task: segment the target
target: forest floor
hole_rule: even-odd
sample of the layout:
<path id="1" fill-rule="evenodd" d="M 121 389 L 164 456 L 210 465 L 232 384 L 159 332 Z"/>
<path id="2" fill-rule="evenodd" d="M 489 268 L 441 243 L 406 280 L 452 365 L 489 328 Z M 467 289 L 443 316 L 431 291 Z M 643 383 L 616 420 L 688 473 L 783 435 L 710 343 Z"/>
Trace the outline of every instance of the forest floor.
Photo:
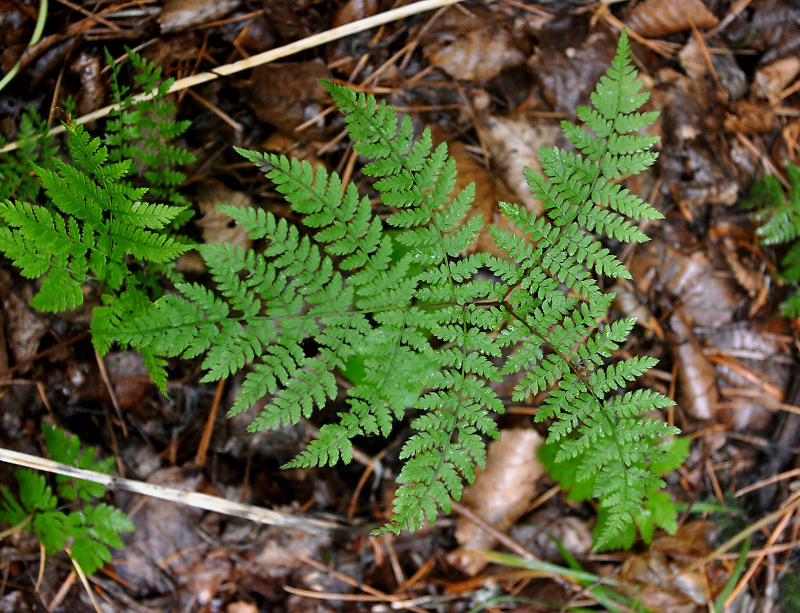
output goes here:
<path id="1" fill-rule="evenodd" d="M 800 586 L 793 569 L 799 529 L 796 498 L 800 433 L 799 320 L 782 317 L 779 306 L 792 290 L 775 278 L 783 250 L 760 244 L 753 212 L 742 205 L 755 181 L 770 173 L 786 184 L 786 161 L 797 163 L 800 128 L 800 4 L 789 0 L 625 0 L 606 3 L 577 0 L 476 0 L 422 12 L 175 93 L 178 118 L 192 120 L 182 142 L 196 157 L 182 190 L 197 211 L 188 231 L 201 240 L 239 240 L 209 209 L 219 201 L 283 209 L 273 188 L 242 161 L 233 146 L 281 152 L 327 166 L 368 189 L 359 158 L 340 135 L 343 125 L 319 79 L 340 80 L 382 97 L 450 147 L 458 162 L 460 184 L 477 183 L 476 207 L 490 224 L 498 221 L 498 200 L 536 206 L 522 178 L 522 165 L 538 168 L 537 147 L 563 145 L 558 121 L 573 118 L 609 65 L 622 25 L 629 27 L 635 61 L 651 97 L 648 108 L 662 113 L 653 131 L 662 138 L 655 167 L 627 183 L 666 216 L 644 228 L 653 240 L 621 253 L 634 278 L 616 287 L 615 314 L 638 317 L 639 324 L 621 354 L 657 356 L 660 364 L 638 382 L 673 397 L 678 405 L 663 416 L 692 440 L 685 465 L 668 477 L 668 493 L 682 505 L 677 534 L 660 533 L 627 551 L 595 553 L 591 550 L 596 507 L 570 501 L 542 470 L 534 453 L 544 431 L 533 428 L 536 399 L 512 403 L 510 386 L 496 390 L 509 401 L 500 423 L 505 445 L 492 451 L 492 474 L 434 526 L 401 536 L 325 535 L 269 526 L 117 491 L 108 495 L 137 525 L 108 567 L 88 580 L 94 603 L 64 555 L 51 556 L 39 578 L 40 546 L 32 535 L 20 532 L 0 542 L 0 612 L 57 611 L 338 611 L 545 611 L 646 610 L 670 613 L 723 610 L 736 613 L 800 612 Z M 169 401 L 154 388 L 137 354 L 113 350 L 100 366 L 88 335 L 86 314 L 46 315 L 27 305 L 36 287 L 4 259 L 0 264 L 0 447 L 42 456 L 41 424 L 58 424 L 111 458 L 122 476 L 224 497 L 307 517 L 377 521 L 386 519 L 408 425 L 396 428 L 389 441 L 365 440 L 353 464 L 332 468 L 280 470 L 313 435 L 321 420 L 257 434 L 246 433 L 247 417 L 225 418 L 242 381 L 202 384 L 197 360 L 170 363 Z M 148 0 L 51 3 L 41 41 L 27 49 L 39 6 L 24 0 L 0 0 L 0 74 L 23 58 L 20 72 L 0 94 L 0 131 L 13 142 L 20 114 L 31 103 L 56 126 L 65 97 L 76 100 L 75 118 L 97 110 L 111 99 L 104 50 L 121 60 L 128 45 L 177 80 L 223 66 L 404 4 L 377 0 Z M 508 552 L 523 568 L 494 563 L 474 552 L 485 549 Z M 0 463 L 0 485 L 13 487 L 13 467 Z M 750 528 L 753 540 L 735 539 L 723 552 L 715 548 Z M 544 571 L 525 559 L 550 561 L 558 567 Z M 92 134 L 103 134 L 103 119 L 86 124 Z M 475 514 L 492 524 L 475 531 Z"/>

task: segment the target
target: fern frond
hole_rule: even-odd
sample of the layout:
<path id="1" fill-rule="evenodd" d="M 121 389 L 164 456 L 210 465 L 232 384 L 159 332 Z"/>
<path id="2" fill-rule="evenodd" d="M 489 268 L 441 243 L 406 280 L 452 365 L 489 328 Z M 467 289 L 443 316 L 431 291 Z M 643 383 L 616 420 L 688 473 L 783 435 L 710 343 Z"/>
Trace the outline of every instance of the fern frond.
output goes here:
<path id="1" fill-rule="evenodd" d="M 546 395 L 536 419 L 551 422 L 549 443 L 560 445 L 552 460 L 578 462 L 589 490 L 602 497 L 604 528 L 597 545 L 604 546 L 628 531 L 661 482 L 658 446 L 677 431 L 641 415 L 672 402 L 660 395 L 624 390 L 656 361 L 640 356 L 609 364 L 635 324 L 632 319 L 606 323 L 613 294 L 603 293 L 597 276 L 631 277 L 607 241 L 641 242 L 648 239 L 635 222 L 661 217 L 656 210 L 612 181 L 653 164 L 655 138 L 635 133 L 653 118 L 637 111 L 644 104 L 624 33 L 614 63 L 591 99 L 596 108 L 577 112 L 586 127 L 563 126 L 578 151 L 541 150 L 543 174 L 526 172 L 532 191 L 544 201 L 545 217 L 537 218 L 511 203 L 499 205 L 515 226 L 513 230 L 489 229 L 505 259 L 483 253 L 464 255 L 481 230 L 480 217 L 467 218 L 474 195 L 473 185 L 454 193 L 458 171 L 444 144 L 434 145 L 429 130 L 414 142 L 410 121 L 373 97 L 330 83 L 324 84 L 344 115 L 356 151 L 369 160 L 364 169 L 390 213 L 384 222 L 373 213 L 370 201 L 326 169 L 280 156 L 238 151 L 262 170 L 284 196 L 306 230 L 262 210 L 220 207 L 262 245 L 249 252 L 226 244 L 199 247 L 215 285 L 211 291 L 195 284 L 177 283 L 178 295 L 163 296 L 148 312 L 113 325 L 118 339 L 143 351 L 151 362 L 171 356 L 192 357 L 202 355 L 205 382 L 244 372 L 241 391 L 229 411 L 236 415 L 259 401 L 266 403 L 250 430 L 286 426 L 311 415 L 337 397 L 335 371 L 351 381 L 345 408 L 289 466 L 319 466 L 352 459 L 352 437 L 389 434 L 395 422 L 413 410 L 412 435 L 401 450 L 402 467 L 391 521 L 378 532 L 416 529 L 452 504 L 485 461 L 485 440 L 498 434 L 494 417 L 505 409 L 490 383 L 515 372 L 520 374 L 512 396 L 517 402 L 537 393 Z"/>
<path id="2" fill-rule="evenodd" d="M 56 311 L 75 307 L 83 302 L 81 287 L 90 275 L 113 290 L 119 289 L 131 276 L 125 258 L 129 254 L 145 262 L 168 262 L 190 248 L 188 244 L 164 233 L 157 233 L 147 228 L 160 228 L 180 213 L 181 208 L 164 205 L 145 205 L 139 201 L 146 190 L 132 187 L 124 183 L 131 162 L 108 163 L 108 152 L 98 139 L 92 139 L 82 126 L 67 126 L 69 148 L 78 166 L 55 160 L 51 169 L 36 167 L 36 172 L 49 199 L 52 208 L 7 201 L 0 204 L 0 215 L 15 231 L 0 232 L 0 248 L 28 277 L 43 277 L 42 287 L 30 304 L 42 310 Z"/>
<path id="3" fill-rule="evenodd" d="M 179 225 L 191 218 L 191 210 L 187 208 L 188 201 L 175 189 L 186 181 L 186 175 L 179 169 L 195 162 L 195 156 L 187 150 L 169 142 L 179 138 L 188 128 L 191 122 L 175 120 L 175 108 L 168 100 L 167 93 L 175 79 L 161 80 L 161 69 L 126 47 L 126 54 L 134 72 L 133 80 L 143 92 L 157 91 L 154 98 L 134 103 L 130 86 L 122 84 L 122 64 L 117 64 L 106 50 L 106 60 L 112 71 L 111 90 L 114 107 L 107 122 L 104 143 L 108 150 L 109 160 L 116 162 L 132 161 L 136 174 L 145 179 L 148 187 L 147 198 L 152 202 L 161 202 L 180 208 L 176 210 L 171 222 Z"/>

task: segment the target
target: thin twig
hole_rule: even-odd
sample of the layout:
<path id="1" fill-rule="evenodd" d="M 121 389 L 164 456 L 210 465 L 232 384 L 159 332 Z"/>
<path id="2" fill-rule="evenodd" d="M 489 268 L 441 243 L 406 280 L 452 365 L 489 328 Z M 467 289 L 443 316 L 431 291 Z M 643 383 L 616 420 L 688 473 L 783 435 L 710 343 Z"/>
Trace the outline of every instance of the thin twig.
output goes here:
<path id="1" fill-rule="evenodd" d="M 229 501 L 215 496 L 133 480 L 75 467 L 32 455 L 0 448 L 0 461 L 48 472 L 91 481 L 108 487 L 127 491 L 191 506 L 209 511 L 242 518 L 264 524 L 303 531 L 311 534 L 330 535 L 357 534 L 367 529 L 360 526 L 349 526 L 330 521 L 302 517 L 262 508 L 257 506 Z"/>
<path id="2" fill-rule="evenodd" d="M 175 81 L 167 93 L 172 93 L 180 91 L 274 61 L 363 31 L 420 13 L 461 2 L 461 0 L 421 0 L 412 4 L 387 11 L 307 37 L 272 50 Z M 74 123 L 83 124 L 105 117 L 119 106 L 111 104 L 74 120 Z M 156 91 L 136 95 L 132 99 L 133 103 L 154 99 Z M 19 148 L 19 141 L 0 147 L 0 154 Z M 65 131 L 64 126 L 57 126 L 48 131 L 51 136 Z"/>

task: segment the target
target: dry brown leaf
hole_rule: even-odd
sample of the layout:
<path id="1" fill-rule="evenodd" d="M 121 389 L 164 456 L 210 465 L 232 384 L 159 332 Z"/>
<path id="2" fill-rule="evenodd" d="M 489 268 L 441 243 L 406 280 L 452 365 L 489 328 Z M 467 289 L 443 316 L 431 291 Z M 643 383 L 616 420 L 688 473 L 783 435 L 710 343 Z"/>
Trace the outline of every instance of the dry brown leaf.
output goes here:
<path id="1" fill-rule="evenodd" d="M 753 270 L 743 265 L 738 256 L 736 250 L 734 243 L 729 239 L 725 239 L 724 244 L 723 254 L 734 275 L 734 277 L 739 284 L 748 294 L 751 298 L 756 297 L 766 283 L 766 275 L 761 271 L 757 270 Z"/>
<path id="2" fill-rule="evenodd" d="M 616 294 L 612 303 L 612 308 L 619 310 L 627 317 L 636 317 L 636 324 L 652 332 L 660 339 L 664 340 L 664 331 L 657 319 L 648 308 L 640 299 L 635 292 L 621 284 L 616 286 L 611 290 Z"/>
<path id="3" fill-rule="evenodd" d="M 478 127 L 490 153 L 493 164 L 509 191 L 513 194 L 515 201 L 522 204 L 528 211 L 540 215 L 543 211 L 541 201 L 533 196 L 523 171 L 525 165 L 537 172 L 541 172 L 541 162 L 536 150 L 541 146 L 554 146 L 561 131 L 557 122 L 548 120 L 538 120 L 534 122 L 523 119 L 489 116 Z"/>
<path id="4" fill-rule="evenodd" d="M 202 216 L 195 222 L 201 229 L 202 237 L 205 243 L 225 242 L 235 246 L 240 246 L 245 250 L 249 249 L 252 243 L 248 233 L 244 228 L 234 223 L 230 217 L 218 209 L 217 205 L 222 204 L 249 208 L 253 206 L 251 198 L 242 192 L 231 190 L 220 183 L 213 183 L 204 186 L 199 191 L 195 202 Z"/>
<path id="5" fill-rule="evenodd" d="M 771 132 L 777 125 L 777 119 L 774 113 L 770 107 L 763 103 L 755 103 L 744 100 L 740 100 L 729 105 L 729 111 L 724 121 L 724 129 L 731 132 L 741 132 L 747 134 L 753 134 Z"/>
<path id="6" fill-rule="evenodd" d="M 478 472 L 474 482 L 465 488 L 462 502 L 500 531 L 505 531 L 524 513 L 535 491 L 537 482 L 543 473 L 544 468 L 536 453 L 545 440 L 535 430 L 516 428 L 501 431 L 501 438 L 490 443 L 488 451 L 485 469 Z M 477 574 L 488 562 L 479 552 L 491 548 L 496 543 L 493 538 L 467 519 L 461 518 L 458 522 L 455 535 L 460 547 L 449 555 L 448 559 L 471 575 Z"/>
<path id="7" fill-rule="evenodd" d="M 702 348 L 694 335 L 680 310 L 677 310 L 670 320 L 673 332 L 678 341 L 673 347 L 673 358 L 677 366 L 678 398 L 678 404 L 685 413 L 696 420 L 708 421 L 716 418 L 718 405 L 718 393 L 716 385 L 716 373 L 714 367 L 704 354 Z"/>
<path id="8" fill-rule="evenodd" d="M 730 100 L 736 100 L 745 95 L 748 85 L 748 79 L 743 71 L 739 66 L 733 53 L 719 41 L 715 41 L 713 52 L 709 56 L 718 82 L 728 94 Z M 678 54 L 678 58 L 686 74 L 692 79 L 705 79 L 708 73 L 708 65 L 703 48 L 704 44 L 699 40 L 698 36 L 693 34 Z"/>
<path id="9" fill-rule="evenodd" d="M 718 530 L 717 526 L 708 521 L 694 521 L 681 526 L 676 535 L 666 535 L 655 538 L 643 554 L 630 556 L 623 565 L 618 578 L 627 586 L 642 586 L 641 589 L 629 587 L 631 597 L 635 598 L 647 609 L 661 613 L 696 613 L 698 607 L 704 607 L 714 599 L 724 584 L 726 574 L 722 565 L 712 564 L 690 572 L 679 572 L 685 567 L 710 553 L 709 544 Z"/>
<path id="10" fill-rule="evenodd" d="M 259 613 L 258 607 L 251 603 L 244 601 L 236 601 L 230 603 L 226 606 L 225 613 Z"/>
<path id="11" fill-rule="evenodd" d="M 729 400 L 721 403 L 720 420 L 734 429 L 763 433 L 770 433 L 774 425 L 775 407 L 782 399 L 781 394 L 787 385 L 793 363 L 789 348 L 779 339 L 792 337 L 786 319 L 776 318 L 762 323 L 744 322 L 734 326 L 727 326 L 715 331 L 710 338 L 715 354 L 716 371 L 722 395 Z M 769 383 L 769 387 L 762 386 L 761 382 Z"/>
<path id="12" fill-rule="evenodd" d="M 319 58 L 310 61 L 273 63 L 254 68 L 249 82 L 239 89 L 243 98 L 260 120 L 295 138 L 300 138 L 312 140 L 325 138 L 327 133 L 323 112 L 330 100 L 328 92 L 319 80 L 332 79 L 332 74 L 323 61 Z M 316 122 L 307 127 L 303 132 L 296 133 L 297 126 L 317 117 Z"/>
<path id="13" fill-rule="evenodd" d="M 717 326 L 731 321 L 735 310 L 740 306 L 741 300 L 732 281 L 718 276 L 705 253 L 698 251 L 688 255 L 661 240 L 656 239 L 638 248 L 628 267 L 639 292 L 645 295 L 665 289 L 676 299 L 680 300 L 683 314 L 695 325 L 705 327 Z"/>
<path id="14" fill-rule="evenodd" d="M 475 196 L 467 217 L 482 216 L 482 223 L 480 232 L 474 244 L 469 248 L 470 252 L 481 251 L 487 251 L 497 256 L 503 255 L 497 248 L 489 232 L 489 227 L 498 225 L 500 215 L 497 209 L 497 198 L 494 187 L 493 177 L 480 159 L 470 153 L 464 143 L 457 141 L 448 144 L 450 154 L 455 159 L 458 172 L 455 188 L 456 193 L 473 182 L 475 186 Z M 508 226 L 512 225 L 506 217 L 502 216 Z"/>
<path id="15" fill-rule="evenodd" d="M 448 11 L 422 39 L 422 54 L 435 66 L 457 80 L 476 81 L 490 80 L 499 75 L 504 69 L 523 64 L 527 58 L 504 25 L 508 22 L 494 20 L 490 11 L 475 6 L 470 14 L 458 11 Z"/>
<path id="16" fill-rule="evenodd" d="M 580 559 L 584 558 L 590 553 L 593 542 L 591 520 L 566 514 L 564 508 L 558 505 L 548 505 L 525 519 L 524 523 L 518 523 L 510 529 L 510 536 L 540 559 L 554 562 L 563 560 L 563 554 L 556 542 L 574 557 Z"/>
<path id="17" fill-rule="evenodd" d="M 626 25 L 641 35 L 647 37 L 659 37 L 690 29 L 694 25 L 699 28 L 706 29 L 716 26 L 720 20 L 708 9 L 702 0 L 645 0 L 635 6 L 626 20 Z"/>
<path id="18" fill-rule="evenodd" d="M 605 72 L 614 55 L 616 47 L 616 39 L 607 31 L 600 29 L 590 32 L 587 36 L 576 20 L 552 20 L 540 34 L 542 42 L 537 51 L 528 61 L 529 68 L 535 75 L 541 87 L 541 95 L 553 110 L 564 112 L 570 116 L 574 115 L 577 105 L 588 105 L 596 83 Z"/>
<path id="19" fill-rule="evenodd" d="M 796 54 L 780 59 L 759 68 L 756 72 L 751 90 L 751 100 L 764 99 L 774 103 L 779 102 L 779 96 L 781 91 L 795 79 L 800 72 L 800 58 Z"/>
<path id="20" fill-rule="evenodd" d="M 174 504 L 156 499 L 146 499 L 131 518 L 137 530 L 125 538 L 126 544 L 124 560 L 115 565 L 115 572 L 143 595 L 150 593 L 169 593 L 175 586 L 171 585 L 165 570 L 174 575 L 187 578 L 203 559 L 205 543 L 197 531 L 202 511 L 192 507 Z M 149 483 L 193 491 L 204 491 L 209 485 L 199 470 L 170 467 L 158 470 L 146 479 Z"/>
<path id="21" fill-rule="evenodd" d="M 27 362 L 37 354 L 42 339 L 49 329 L 47 323 L 43 316 L 32 308 L 15 293 L 10 292 L 3 298 L 5 311 L 8 348 L 17 364 Z M 20 369 L 20 373 L 28 372 L 31 365 L 27 364 Z"/>
<path id="22" fill-rule="evenodd" d="M 240 0 L 167 0 L 158 18 L 158 22 L 162 33 L 182 31 L 192 26 L 213 21 L 222 17 L 240 4 Z"/>

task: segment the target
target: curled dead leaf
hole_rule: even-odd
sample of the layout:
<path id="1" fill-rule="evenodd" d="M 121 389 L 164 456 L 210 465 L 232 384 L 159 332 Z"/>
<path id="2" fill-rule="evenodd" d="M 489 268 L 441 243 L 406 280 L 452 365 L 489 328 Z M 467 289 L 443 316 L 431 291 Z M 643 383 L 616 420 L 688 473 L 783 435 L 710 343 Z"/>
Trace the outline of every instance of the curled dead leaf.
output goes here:
<path id="1" fill-rule="evenodd" d="M 671 296 L 680 300 L 683 314 L 694 325 L 705 327 L 719 326 L 732 320 L 734 312 L 740 305 L 741 301 L 733 282 L 716 274 L 711 262 L 704 252 L 698 251 L 687 254 L 660 240 L 656 239 L 640 247 L 628 266 L 638 290 L 644 295 L 648 295 L 651 291 L 667 290 Z"/>
<path id="2" fill-rule="evenodd" d="M 168 0 L 162 8 L 158 18 L 158 22 L 162 33 L 182 31 L 193 26 L 213 21 L 222 17 L 240 4 L 240 0 Z"/>
<path id="3" fill-rule="evenodd" d="M 497 20 L 488 9 L 476 5 L 469 14 L 459 11 L 448 11 L 421 40 L 423 53 L 432 65 L 442 70 L 455 79 L 470 81 L 481 81 L 493 79 L 505 69 L 523 64 L 526 60 L 525 54 L 520 50 L 520 46 L 506 27 L 507 20 Z"/>
<path id="4" fill-rule="evenodd" d="M 524 119 L 489 116 L 478 127 L 490 153 L 493 164 L 505 184 L 518 202 L 525 206 L 528 211 L 540 215 L 543 211 L 540 200 L 532 195 L 523 170 L 526 166 L 537 172 L 541 172 L 541 162 L 536 151 L 539 147 L 555 145 L 560 129 L 556 121 L 540 120 L 535 123 Z"/>
<path id="5" fill-rule="evenodd" d="M 501 531 L 505 531 L 524 513 L 535 491 L 537 481 L 545 470 L 538 456 L 538 449 L 545 440 L 533 429 L 514 428 L 501 431 L 501 438 L 490 443 L 488 451 L 485 469 L 478 472 L 474 482 L 465 488 L 461 503 L 468 506 L 478 515 Z M 479 552 L 493 547 L 496 540 L 467 519 L 461 518 L 457 524 L 455 535 L 460 547 L 447 557 L 452 563 L 461 567 L 470 575 L 477 574 L 488 562 Z"/>
<path id="6" fill-rule="evenodd" d="M 627 591 L 649 610 L 667 613 L 693 613 L 713 601 L 725 582 L 727 573 L 721 565 L 714 563 L 690 572 L 680 572 L 684 568 L 711 553 L 709 545 L 718 530 L 717 526 L 708 521 L 694 521 L 681 526 L 675 535 L 665 535 L 655 538 L 643 554 L 630 556 L 623 565 L 618 578 L 628 586 Z"/>
<path id="7" fill-rule="evenodd" d="M 800 57 L 792 55 L 777 60 L 758 69 L 755 75 L 751 91 L 751 99 L 764 99 L 774 103 L 779 101 L 781 91 L 795 79 L 800 72 Z"/>
<path id="8" fill-rule="evenodd" d="M 673 347 L 673 357 L 677 366 L 678 394 L 678 404 L 685 413 L 696 420 L 708 421 L 716 418 L 718 403 L 718 393 L 716 385 L 716 373 L 714 367 L 704 354 L 702 348 L 691 330 L 682 312 L 678 310 L 672 317 L 670 321 L 674 335 L 678 341 Z"/>
<path id="9" fill-rule="evenodd" d="M 702 0 L 645 0 L 636 5 L 626 19 L 626 24 L 640 35 L 647 37 L 659 37 L 690 29 L 694 25 L 702 29 L 707 29 L 716 26 L 720 20 L 710 11 Z"/>

